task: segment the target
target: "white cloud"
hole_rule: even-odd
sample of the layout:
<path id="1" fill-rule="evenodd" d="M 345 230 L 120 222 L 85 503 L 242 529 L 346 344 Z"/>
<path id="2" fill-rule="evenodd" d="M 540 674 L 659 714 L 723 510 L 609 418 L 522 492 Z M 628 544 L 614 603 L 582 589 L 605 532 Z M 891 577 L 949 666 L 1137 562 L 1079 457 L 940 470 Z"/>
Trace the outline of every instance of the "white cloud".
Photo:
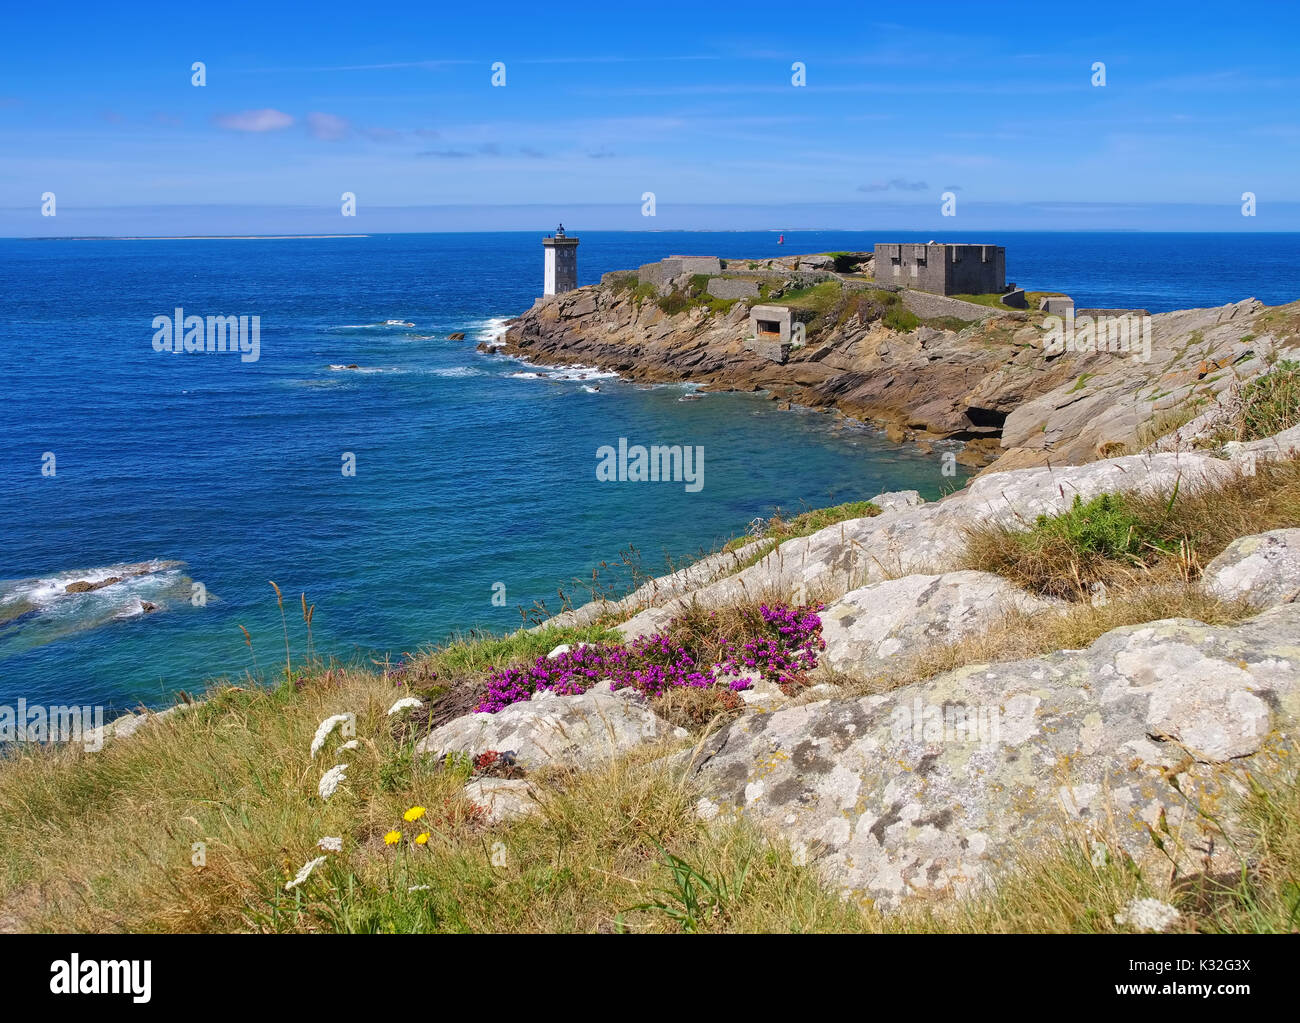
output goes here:
<path id="1" fill-rule="evenodd" d="M 347 120 L 332 114 L 321 112 L 311 112 L 306 115 L 306 120 L 310 133 L 316 138 L 323 141 L 339 141 L 349 134 L 351 126 Z"/>
<path id="2" fill-rule="evenodd" d="M 293 123 L 293 119 L 290 115 L 271 108 L 246 111 L 229 114 L 218 115 L 215 120 L 220 127 L 230 130 L 246 132 L 264 132 L 284 129 Z"/>

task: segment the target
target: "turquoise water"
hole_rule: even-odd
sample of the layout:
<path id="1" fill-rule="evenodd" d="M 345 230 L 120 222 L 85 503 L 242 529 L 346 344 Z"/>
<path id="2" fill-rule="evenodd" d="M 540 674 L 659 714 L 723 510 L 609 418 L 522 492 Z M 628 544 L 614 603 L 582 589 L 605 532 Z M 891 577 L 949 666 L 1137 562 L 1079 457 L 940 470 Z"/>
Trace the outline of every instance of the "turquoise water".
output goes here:
<path id="1" fill-rule="evenodd" d="M 541 274 L 537 236 L 504 235 L 268 241 L 0 242 L 5 348 L 13 354 L 5 383 L 0 634 L 0 701 L 103 703 L 114 707 L 167 702 L 174 691 L 260 666 L 272 675 L 283 662 L 281 623 L 270 579 L 284 591 L 295 656 L 305 648 L 299 594 L 316 606 L 313 637 L 318 653 L 350 661 L 399 657 L 469 627 L 504 629 L 520 624 L 519 606 L 559 606 L 558 590 L 597 571 L 617 584 L 622 553 L 634 544 L 645 572 L 718 544 L 758 516 L 868 497 L 884 489 L 915 488 L 932 498 L 955 481 L 940 474 L 940 461 L 814 412 L 783 412 L 756 395 L 713 395 L 682 402 L 686 387 L 644 387 L 583 371 L 551 371 L 476 351 L 475 345 L 532 302 Z M 175 354 L 153 350 L 154 320 L 180 306 L 190 315 L 260 315 L 260 358 L 246 363 L 231 353 Z M 624 437 L 632 444 L 690 445 L 704 449 L 704 486 L 692 494 L 683 483 L 597 482 L 596 449 Z M 677 250 L 680 239 L 649 235 L 583 261 L 584 278 Z M 124 581 L 79 595 L 64 593 L 67 583 L 121 575 Z M 194 581 L 210 596 L 205 606 L 193 606 Z M 355 476 L 342 473 L 345 452 L 355 457 Z M 55 475 L 41 475 L 51 453 Z"/>

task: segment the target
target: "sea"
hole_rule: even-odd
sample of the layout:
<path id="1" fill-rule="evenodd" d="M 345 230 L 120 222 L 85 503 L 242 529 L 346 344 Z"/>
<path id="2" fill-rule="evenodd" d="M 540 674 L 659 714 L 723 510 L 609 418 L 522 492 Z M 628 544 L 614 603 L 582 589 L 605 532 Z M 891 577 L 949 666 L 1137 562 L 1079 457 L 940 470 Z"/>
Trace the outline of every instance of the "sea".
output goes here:
<path id="1" fill-rule="evenodd" d="M 165 704 L 218 680 L 275 680 L 288 656 L 360 664 L 391 663 L 459 635 L 513 630 L 528 612 L 624 591 L 638 574 L 659 574 L 746 531 L 755 520 L 909 488 L 932 500 L 964 481 L 942 473 L 943 452 L 890 443 L 877 430 L 813 410 L 783 410 L 760 394 L 696 394 L 690 385 L 647 386 L 595 368 L 535 365 L 480 350 L 542 290 L 540 233 L 404 234 L 322 238 L 0 240 L 0 342 L 8 356 L 0 387 L 0 703 L 104 705 L 110 712 Z M 1258 298 L 1272 305 L 1296 299 L 1300 234 L 953 234 L 941 239 L 1006 245 L 1008 279 L 1028 289 L 1066 291 L 1082 306 L 1166 310 Z M 761 257 L 790 253 L 870 249 L 876 241 L 928 241 L 924 235 L 831 232 L 585 233 L 575 223 L 580 282 L 674 254 Z M 702 452 L 702 484 L 598 480 L 598 450 L 627 445 L 683 445 Z M 258 317 L 258 355 L 157 351 L 158 322 L 192 315 Z"/>

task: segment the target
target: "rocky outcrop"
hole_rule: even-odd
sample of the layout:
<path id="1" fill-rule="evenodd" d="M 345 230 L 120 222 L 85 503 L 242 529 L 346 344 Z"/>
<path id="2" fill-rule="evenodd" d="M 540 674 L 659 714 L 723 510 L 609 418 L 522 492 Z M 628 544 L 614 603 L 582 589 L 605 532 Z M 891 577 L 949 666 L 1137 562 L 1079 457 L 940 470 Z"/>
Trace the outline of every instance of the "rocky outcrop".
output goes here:
<path id="1" fill-rule="evenodd" d="M 733 573 L 749 559 L 759 541 L 742 545 L 734 550 L 707 556 L 671 574 L 651 579 L 623 598 L 609 600 L 599 599 L 560 613 L 533 627 L 528 631 L 538 631 L 544 628 L 582 626 L 591 625 L 604 616 L 620 616 L 648 605 L 666 602 Z"/>
<path id="2" fill-rule="evenodd" d="M 1242 792 L 1240 770 L 1271 769 L 1274 755 L 1293 754 L 1300 717 L 1300 527 L 1240 538 L 1206 566 L 1202 583 L 1211 594 L 1268 609 L 1237 625 L 1217 626 L 1179 618 L 1111 630 L 1089 646 L 1006 663 L 971 665 L 886 692 L 854 699 L 824 680 L 792 697 L 764 678 L 743 694 L 735 717 L 713 734 L 658 761 L 663 768 L 681 771 L 699 788 L 698 814 L 709 822 L 739 814 L 785 844 L 848 897 L 891 910 L 913 895 L 970 894 L 1013 869 L 1022 854 L 1083 842 L 1090 858 L 1130 856 L 1188 872 L 1239 870 L 1232 812 Z M 942 501 L 926 504 L 912 491 L 873 497 L 879 513 L 786 541 L 750 566 L 713 560 L 640 590 L 620 631 L 627 640 L 661 630 L 691 602 L 715 608 L 746 598 L 829 602 L 822 613 L 823 660 L 830 668 L 887 684 L 895 659 L 990 629 L 1006 614 L 1054 615 L 1066 605 L 1030 596 L 998 576 L 958 568 L 968 528 L 984 524 L 1020 527 L 1107 492 L 1184 493 L 1230 481 L 1244 466 L 1202 451 L 1180 450 L 982 475 Z M 635 693 L 603 685 L 581 697 L 552 697 L 506 708 L 528 722 L 590 698 L 654 719 Z M 474 751 L 519 742 L 520 729 L 507 720 L 490 733 L 479 732 L 476 715 L 455 725 L 458 748 Z M 596 760 L 641 742 L 685 736 L 656 721 L 639 737 L 636 727 L 620 727 L 618 742 L 598 741 Z M 1257 457 L 1280 458 L 1293 442 L 1285 435 L 1254 444 Z"/>
<path id="3" fill-rule="evenodd" d="M 1030 614 L 1054 611 L 1064 606 L 1060 602 L 1035 598 L 999 576 L 987 572 L 959 571 L 936 575 L 916 574 L 851 590 L 822 611 L 822 637 L 826 645 L 822 658 L 834 669 L 866 677 L 887 667 L 892 658 L 917 654 L 932 645 L 952 642 L 972 633 L 986 631 L 1014 611 Z"/>
<path id="4" fill-rule="evenodd" d="M 539 806 L 536 792 L 531 783 L 523 779 L 502 779 L 489 777 L 474 779 L 464 787 L 464 796 L 483 809 L 485 823 L 494 824 L 535 813 Z"/>
<path id="5" fill-rule="evenodd" d="M 1216 812 L 1228 790 L 1220 764 L 1257 755 L 1267 744 L 1292 741 L 1300 712 L 1300 605 L 1288 604 L 1235 627 L 1214 628 L 1182 619 L 1114 630 L 1087 648 L 1012 663 L 967 667 L 894 692 L 855 700 L 829 700 L 738 718 L 699 750 L 677 756 L 703 791 L 698 810 L 705 819 L 738 812 L 784 840 L 846 895 L 890 909 L 910 895 L 975 891 L 1013 864 L 1018 854 L 1074 836 L 1096 843 L 1112 857 L 1122 850 L 1142 861 L 1154 852 L 1150 830 L 1167 828 L 1166 849 L 1185 858 L 1195 846 L 1195 870 L 1214 859 L 1200 843 L 1207 821 L 1197 811 Z"/>
<path id="6" fill-rule="evenodd" d="M 628 693 L 611 693 L 607 690 L 593 689 L 581 695 L 561 696 L 549 691 L 539 691 L 528 701 L 513 704 L 496 713 L 473 713 L 454 719 L 435 729 L 416 746 L 416 752 L 441 758 L 452 752 L 475 756 L 490 750 L 514 753 L 516 763 L 527 771 L 550 766 L 589 767 L 608 760 L 646 742 L 683 737 L 688 733 L 664 721 Z"/>
<path id="7" fill-rule="evenodd" d="M 992 460 L 991 471 L 1084 461 L 1138 446 L 1142 428 L 1186 401 L 1220 402 L 1236 380 L 1247 380 L 1263 371 L 1274 354 L 1300 345 L 1294 306 L 1271 309 L 1252 299 L 1217 308 L 1162 313 L 1150 318 L 1150 349 L 1127 354 L 1095 348 L 1048 353 L 1042 313 L 980 307 L 982 320 L 962 326 L 958 320 L 938 318 L 907 332 L 886 327 L 870 282 L 828 272 L 825 259 L 787 258 L 782 263 L 729 261 L 724 275 L 766 274 L 768 292 L 718 311 L 696 302 L 667 303 L 673 292 L 649 300 L 619 282 L 628 275 L 609 274 L 605 283 L 538 300 L 532 309 L 509 324 L 500 351 L 545 363 L 590 363 L 647 381 L 694 381 L 712 389 L 768 390 L 777 398 L 810 407 L 827 408 L 890 428 L 894 437 L 947 438 L 968 441 L 970 465 Z M 840 300 L 822 315 L 812 315 L 807 345 L 792 350 L 784 363 L 773 362 L 747 349 L 748 302 L 781 303 L 782 292 L 804 284 L 799 274 L 812 272 L 845 288 Z"/>
<path id="8" fill-rule="evenodd" d="M 1246 599 L 1260 607 L 1268 607 L 1300 600 L 1300 529 L 1280 529 L 1261 534 L 1239 538 L 1208 564 L 1203 572 L 1203 586 L 1211 593 L 1225 600 Z"/>
<path id="9" fill-rule="evenodd" d="M 1205 408 L 1196 422 L 1173 431 L 1154 445 L 1153 451 L 1186 448 L 1224 415 L 1223 405 L 1231 400 L 1234 387 L 1265 372 L 1274 356 L 1295 350 L 1300 343 L 1292 317 L 1276 315 L 1295 306 L 1270 309 L 1253 298 L 1221 307 L 1170 312 L 1150 317 L 1150 353 L 1125 355 L 1106 351 L 1074 356 L 1076 373 L 1069 381 L 1021 402 L 1008 414 L 1002 431 L 1002 454 L 989 471 L 1010 469 L 1044 462 L 1083 462 L 1123 447 L 1138 448 L 1143 426 L 1157 427 L 1161 415 L 1199 403 Z M 1064 354 L 1046 357 L 1048 362 L 1072 357 Z"/>

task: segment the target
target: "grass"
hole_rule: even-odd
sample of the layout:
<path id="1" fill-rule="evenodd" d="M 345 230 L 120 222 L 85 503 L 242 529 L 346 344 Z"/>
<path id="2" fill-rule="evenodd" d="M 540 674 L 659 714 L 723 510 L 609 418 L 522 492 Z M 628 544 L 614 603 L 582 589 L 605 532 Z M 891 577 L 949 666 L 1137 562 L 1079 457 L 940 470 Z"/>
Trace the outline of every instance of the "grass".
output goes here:
<path id="1" fill-rule="evenodd" d="M 1300 423 L 1300 362 L 1281 360 L 1267 373 L 1257 378 L 1242 389 L 1240 412 L 1233 426 L 1233 439 L 1241 441 L 1256 440 L 1271 436 Z"/>
<path id="2" fill-rule="evenodd" d="M 593 771 L 536 778 L 540 813 L 493 828 L 459 796 L 467 773 L 411 756 L 413 729 L 383 716 L 398 689 L 380 674 L 358 672 L 297 688 L 226 687 L 207 702 L 91 755 L 67 748 L 25 750 L 0 763 L 0 927 L 73 932 L 329 931 L 364 932 L 700 932 L 1117 931 L 1113 916 L 1134 895 L 1164 897 L 1184 909 L 1184 929 L 1227 931 L 1294 930 L 1300 872 L 1300 800 L 1293 772 L 1245 776 L 1248 855 L 1241 874 L 1226 880 L 1169 879 L 1122 859 L 1095 863 L 1073 837 L 1022 860 L 996 889 L 967 903 L 921 902 L 888 917 L 830 892 L 781 845 L 768 843 L 742 819 L 699 823 L 693 811 L 698 796 L 677 772 L 653 766 L 663 750 L 652 747 Z M 318 721 L 345 708 L 357 714 L 358 751 L 309 759 L 307 749 Z M 348 780 L 328 802 L 318 799 L 314 783 L 325 765 L 347 758 Z M 284 887 L 303 864 L 322 854 L 328 858 L 293 892 Z M 314 843 L 325 834 L 342 837 L 342 853 L 322 853 Z M 402 815 L 414 805 L 428 808 L 425 817 L 409 826 Z M 382 842 L 391 829 L 403 834 L 395 847 Z M 417 830 L 430 834 L 426 845 L 409 844 Z"/>
<path id="3" fill-rule="evenodd" d="M 986 294 L 955 294 L 949 297 L 963 301 L 996 309 L 1006 312 L 1015 311 L 1013 307 L 1009 307 L 1002 302 L 1005 293 L 988 293 Z M 1027 312 L 1036 312 L 1041 298 L 1059 296 L 1063 293 L 1043 291 L 1026 292 L 1026 298 L 1028 305 Z"/>
<path id="4" fill-rule="evenodd" d="M 925 326 L 937 329 L 958 333 L 968 328 L 977 321 L 964 319 L 953 316 L 924 317 L 919 322 Z"/>
<path id="5" fill-rule="evenodd" d="M 1016 527 L 990 524 L 969 528 L 963 567 L 996 572 L 1031 592 L 1074 600 L 1085 599 L 1093 583 L 1125 586 L 1197 579 L 1204 564 L 1223 551 L 1235 538 L 1300 524 L 1300 460 L 1291 459 L 1260 464 L 1253 476 L 1239 468 L 1228 480 L 1210 486 L 1178 487 L 1171 494 L 1137 493 L 1103 495 L 1087 503 L 1077 500 L 1068 512 Z"/>
<path id="6" fill-rule="evenodd" d="M 849 520 L 879 515 L 882 509 L 868 501 L 853 501 L 830 507 L 802 512 L 789 519 L 785 518 L 779 509 L 765 522 L 762 533 L 733 538 L 724 545 L 722 551 L 733 551 L 756 541 L 762 541 L 761 545 L 736 566 L 734 571 L 740 571 L 760 561 L 780 544 L 791 539 L 807 536 L 833 525 Z"/>
<path id="7" fill-rule="evenodd" d="M 823 282 L 807 287 L 788 290 L 779 299 L 780 303 L 794 309 L 807 311 L 815 315 L 825 314 L 841 298 L 842 286 L 837 280 Z"/>
<path id="8" fill-rule="evenodd" d="M 1173 408 L 1158 412 L 1149 420 L 1140 425 L 1134 447 L 1135 451 L 1140 451 L 1165 436 L 1180 428 L 1202 413 L 1205 403 L 1204 399 L 1190 399 Z"/>
<path id="9" fill-rule="evenodd" d="M 638 301 L 652 300 L 665 315 L 678 315 L 698 308 L 706 310 L 710 315 L 726 314 L 739 300 L 718 298 L 708 293 L 707 289 L 710 278 L 708 274 L 696 274 L 691 276 L 689 284 L 683 289 L 674 289 L 661 296 L 654 284 L 639 285 L 632 293 Z"/>
<path id="10" fill-rule="evenodd" d="M 1002 310 L 1010 309 L 1001 300 L 1003 294 L 997 293 L 988 294 L 956 294 L 948 296 L 958 300 Z"/>
<path id="11" fill-rule="evenodd" d="M 887 327 L 900 332 L 910 332 L 920 325 L 921 321 L 919 317 L 900 303 L 889 305 L 881 320 Z"/>

